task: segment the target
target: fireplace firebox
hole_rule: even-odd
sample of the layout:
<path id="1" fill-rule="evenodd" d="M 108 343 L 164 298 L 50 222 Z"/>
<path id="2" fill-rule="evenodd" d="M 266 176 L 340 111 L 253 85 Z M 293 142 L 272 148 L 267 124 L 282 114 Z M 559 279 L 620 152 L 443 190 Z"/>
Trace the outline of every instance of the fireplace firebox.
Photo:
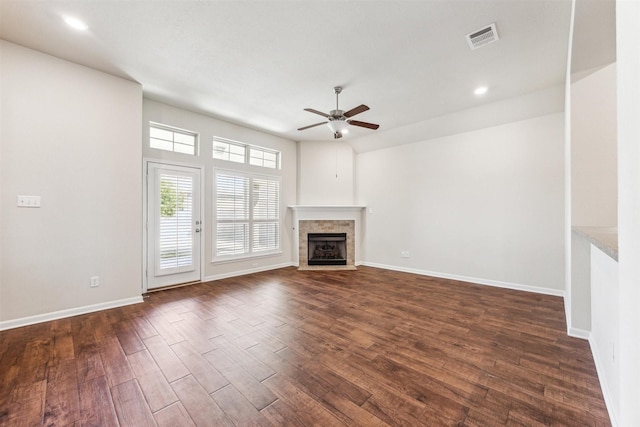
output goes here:
<path id="1" fill-rule="evenodd" d="M 310 233 L 307 235 L 308 245 L 308 265 L 347 265 L 347 233 Z"/>

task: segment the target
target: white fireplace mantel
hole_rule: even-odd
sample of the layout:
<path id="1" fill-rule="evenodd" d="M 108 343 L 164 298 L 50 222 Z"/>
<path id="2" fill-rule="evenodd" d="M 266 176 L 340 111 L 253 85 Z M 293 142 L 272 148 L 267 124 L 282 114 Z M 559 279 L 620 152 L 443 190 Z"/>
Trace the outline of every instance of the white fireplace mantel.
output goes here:
<path id="1" fill-rule="evenodd" d="M 292 248 L 294 253 L 292 254 L 295 264 L 299 266 L 299 245 L 300 241 L 298 235 L 299 221 L 312 220 L 353 220 L 355 224 L 355 256 L 360 257 L 362 253 L 362 248 L 363 212 L 367 207 L 363 205 L 290 205 L 287 207 L 293 211 L 293 226 L 295 231 L 292 235 L 293 239 L 293 243 Z M 359 263 L 356 257 L 356 266 Z"/>
<path id="2" fill-rule="evenodd" d="M 297 228 L 298 221 L 303 220 L 354 220 L 358 222 L 362 220 L 362 213 L 367 206 L 362 205 L 290 205 L 287 207 L 293 211 L 293 225 Z"/>

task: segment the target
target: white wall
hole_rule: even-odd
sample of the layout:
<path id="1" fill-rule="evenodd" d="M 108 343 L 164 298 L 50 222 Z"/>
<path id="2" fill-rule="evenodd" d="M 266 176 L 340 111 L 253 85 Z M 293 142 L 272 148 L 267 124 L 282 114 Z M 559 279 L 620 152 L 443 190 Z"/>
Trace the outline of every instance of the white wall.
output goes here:
<path id="1" fill-rule="evenodd" d="M 553 114 L 540 117 L 418 143 L 358 154 L 356 164 L 357 202 L 367 205 L 365 246 L 366 262 L 394 268 L 462 278 L 484 283 L 534 289 L 561 295 L 564 288 L 563 181 L 563 114 Z M 401 251 L 408 251 L 410 258 L 401 258 Z"/>
<path id="2" fill-rule="evenodd" d="M 329 142 L 312 142 L 304 141 L 298 143 L 298 205 L 352 205 L 354 201 L 354 155 L 352 147 L 343 139 Z"/>
<path id="3" fill-rule="evenodd" d="M 640 2 L 617 0 L 616 5 L 617 37 L 617 59 L 618 105 L 618 198 L 619 266 L 619 294 L 618 311 L 620 331 L 618 356 L 620 367 L 620 426 L 640 426 L 640 407 L 639 403 L 640 389 L 640 334 L 638 330 L 640 323 L 640 237 L 640 82 L 640 51 L 637 44 L 640 36 Z"/>
<path id="4" fill-rule="evenodd" d="M 602 390 L 605 397 L 611 418 L 615 418 L 619 412 L 620 391 L 619 387 L 620 377 L 620 369 L 619 362 L 616 358 L 616 351 L 619 351 L 618 333 L 619 329 L 619 320 L 617 315 L 619 294 L 618 277 L 618 263 L 608 255 L 593 245 L 590 246 L 591 315 L 592 323 L 590 341 L 593 357 L 597 367 Z"/>
<path id="5" fill-rule="evenodd" d="M 282 138 L 240 126 L 148 99 L 144 99 L 142 124 L 143 130 L 143 138 L 142 142 L 144 157 L 148 159 L 157 159 L 171 162 L 186 163 L 204 166 L 204 244 L 205 250 L 204 261 L 204 278 L 206 280 L 292 265 L 292 213 L 286 205 L 296 205 L 296 143 Z M 281 212 L 283 219 L 281 233 L 281 244 L 282 254 L 234 262 L 212 263 L 212 230 L 210 225 L 213 224 L 213 167 L 224 168 L 241 169 L 254 173 L 263 173 L 281 176 Z M 263 169 L 212 159 L 212 138 L 215 136 L 221 137 L 277 150 L 281 152 L 282 170 Z M 149 121 L 198 132 L 200 148 L 198 157 L 149 148 Z"/>
<path id="6" fill-rule="evenodd" d="M 566 311 L 568 331 L 570 335 L 584 338 L 588 338 L 591 327 L 591 305 L 592 301 L 591 290 L 591 242 L 584 236 L 576 231 L 573 231 L 571 241 L 571 286 L 568 291 L 565 301 L 570 298 L 571 300 L 571 309 Z"/>
<path id="7" fill-rule="evenodd" d="M 571 227 L 615 227 L 617 223 L 617 146 L 616 63 L 610 65 L 580 73 L 580 77 L 574 75 L 570 90 L 570 99 L 569 120 L 571 124 L 570 140 L 571 202 Z M 584 248 L 591 245 L 582 237 L 572 238 L 571 253 L 572 251 L 571 283 L 567 291 L 567 321 L 570 334 L 584 337 L 591 328 L 591 291 L 589 279 L 590 270 L 588 261 L 580 262 L 584 257 Z"/>
<path id="8" fill-rule="evenodd" d="M 0 329 L 44 318 L 64 310 L 85 310 L 89 306 L 104 306 L 141 301 L 141 119 L 141 89 L 140 85 L 0 40 L 1 132 L 0 136 L 1 186 L 0 226 L 1 230 Z M 41 195 L 42 208 L 17 208 L 17 195 Z M 99 276 L 102 284 L 97 288 L 90 288 L 90 276 Z"/>
<path id="9" fill-rule="evenodd" d="M 572 226 L 617 226 L 617 157 L 616 64 L 614 63 L 598 70 L 572 83 L 571 92 L 571 140 Z"/>

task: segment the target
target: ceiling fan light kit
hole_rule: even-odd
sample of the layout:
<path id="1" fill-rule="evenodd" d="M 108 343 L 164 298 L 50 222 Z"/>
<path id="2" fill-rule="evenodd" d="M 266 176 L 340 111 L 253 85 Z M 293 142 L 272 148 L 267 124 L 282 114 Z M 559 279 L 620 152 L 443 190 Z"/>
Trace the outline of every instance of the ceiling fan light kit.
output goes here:
<path id="1" fill-rule="evenodd" d="M 347 119 L 370 109 L 364 103 L 346 112 L 339 109 L 338 100 L 338 96 L 343 88 L 338 86 L 333 88 L 336 96 L 336 109 L 327 114 L 317 110 L 309 108 L 303 110 L 326 117 L 327 122 L 320 122 L 297 129 L 300 131 L 324 124 L 326 123 L 333 133 L 335 139 L 341 138 L 344 134 L 348 132 L 349 125 L 357 126 L 375 130 L 379 128 L 379 124 L 376 124 Z"/>
<path id="2" fill-rule="evenodd" d="M 348 124 L 346 121 L 338 120 L 332 120 L 330 119 L 327 124 L 328 126 L 332 131 L 334 133 L 338 132 L 342 134 L 347 133 L 348 133 Z"/>

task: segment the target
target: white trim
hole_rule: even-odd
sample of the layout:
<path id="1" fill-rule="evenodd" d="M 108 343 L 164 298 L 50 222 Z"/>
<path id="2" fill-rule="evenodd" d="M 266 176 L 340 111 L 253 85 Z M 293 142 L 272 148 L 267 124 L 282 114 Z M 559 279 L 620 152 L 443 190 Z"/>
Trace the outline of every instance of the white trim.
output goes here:
<path id="1" fill-rule="evenodd" d="M 591 339 L 591 332 L 588 330 L 580 329 L 578 328 L 568 327 L 568 332 L 567 332 L 569 336 L 582 339 L 589 340 Z"/>
<path id="2" fill-rule="evenodd" d="M 495 281 L 472 277 L 455 275 L 444 273 L 423 270 L 376 263 L 365 262 L 361 264 L 363 265 L 390 270 L 403 272 L 435 277 L 472 283 L 477 284 L 535 293 L 556 296 L 564 297 L 564 291 L 556 289 L 539 287 L 500 281 Z"/>
<path id="3" fill-rule="evenodd" d="M 592 337 L 589 337 L 589 342 L 592 355 L 595 365 L 601 389 L 612 427 L 616 427 L 619 426 L 617 419 L 619 418 L 615 411 L 614 398 L 610 390 L 611 386 L 606 382 L 606 375 L 603 374 L 604 368 L 600 359 L 594 343 Z"/>
<path id="4" fill-rule="evenodd" d="M 75 316 L 104 310 L 114 308 L 135 304 L 144 302 L 142 296 L 135 297 L 112 301 L 68 309 L 47 313 L 26 317 L 0 322 L 0 331 L 10 329 L 16 328 L 63 318 Z"/>
<path id="5" fill-rule="evenodd" d="M 565 76 L 564 134 L 564 190 L 564 228 L 563 232 L 564 236 L 564 257 L 565 273 L 564 271 L 566 297 L 564 301 L 567 332 L 570 336 L 570 330 L 572 330 L 572 316 L 573 312 L 572 303 L 572 215 L 572 155 L 571 112 L 571 68 L 574 28 L 576 0 L 571 0 L 571 10 L 569 24 L 569 31 L 567 57 L 567 64 Z"/>
<path id="6" fill-rule="evenodd" d="M 223 259 L 222 258 L 210 261 L 211 266 L 212 265 L 227 264 L 263 258 L 270 258 L 279 256 L 285 253 L 280 249 L 272 251 L 274 252 L 269 251 L 265 253 L 260 253 L 248 255 L 236 256 L 229 256 Z"/>
<path id="7" fill-rule="evenodd" d="M 208 276 L 203 278 L 201 282 L 208 282 L 228 278 L 235 277 L 261 272 L 279 269 L 294 266 L 294 264 L 290 262 L 285 263 L 274 265 L 264 266 L 260 267 L 242 270 L 235 271 L 216 275 Z"/>

